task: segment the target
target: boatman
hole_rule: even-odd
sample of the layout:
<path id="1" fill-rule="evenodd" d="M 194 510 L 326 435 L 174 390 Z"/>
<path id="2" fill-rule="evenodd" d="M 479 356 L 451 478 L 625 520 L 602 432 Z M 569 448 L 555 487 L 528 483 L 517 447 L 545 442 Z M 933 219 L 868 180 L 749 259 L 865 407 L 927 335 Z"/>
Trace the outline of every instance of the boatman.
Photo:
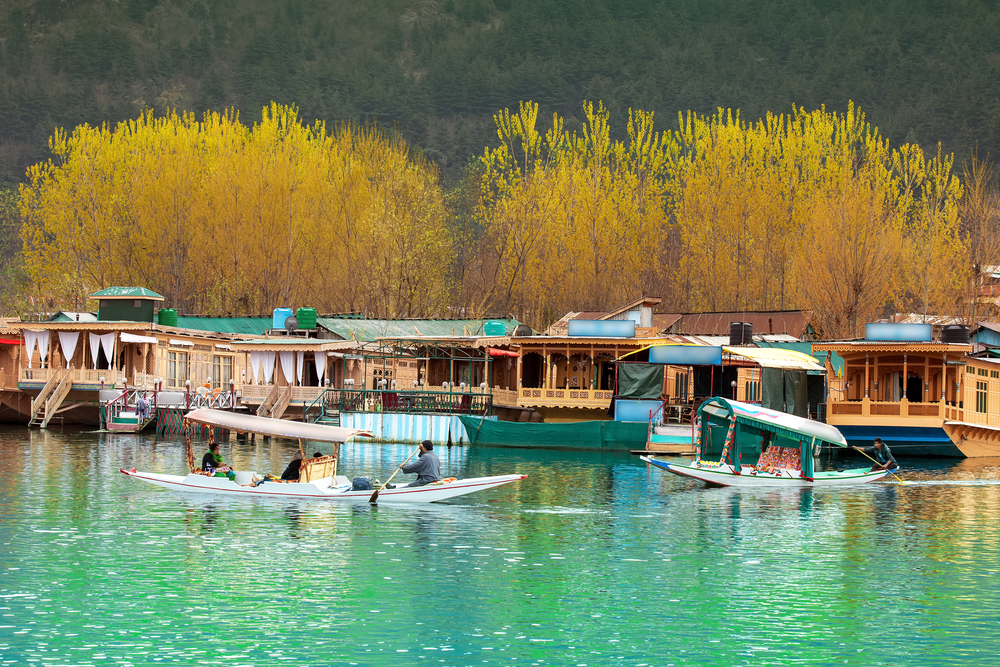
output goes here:
<path id="1" fill-rule="evenodd" d="M 889 447 L 882 442 L 881 438 L 876 437 L 873 442 L 873 448 L 867 452 L 865 448 L 853 447 L 857 451 L 868 454 L 873 458 L 876 463 L 871 469 L 872 471 L 881 470 L 887 470 L 892 471 L 898 469 L 899 467 L 890 451 Z"/>
<path id="2" fill-rule="evenodd" d="M 440 462 L 438 457 L 433 451 L 433 443 L 428 440 L 424 440 L 419 447 L 419 456 L 417 460 L 410 464 L 401 464 L 399 467 L 403 473 L 417 473 L 417 479 L 406 486 L 410 487 L 417 487 L 441 480 L 440 469 Z"/>

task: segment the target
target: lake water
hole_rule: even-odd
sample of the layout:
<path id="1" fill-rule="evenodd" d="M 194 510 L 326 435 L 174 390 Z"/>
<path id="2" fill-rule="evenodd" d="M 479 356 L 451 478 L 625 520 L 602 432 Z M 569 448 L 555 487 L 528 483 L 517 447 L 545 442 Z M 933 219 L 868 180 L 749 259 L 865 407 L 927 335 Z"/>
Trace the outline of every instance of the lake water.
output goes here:
<path id="1" fill-rule="evenodd" d="M 440 447 L 444 474 L 460 477 L 519 472 L 529 476 L 521 482 L 438 505 L 402 506 L 221 498 L 180 494 L 126 478 L 118 467 L 181 474 L 185 450 L 180 438 L 8 429 L 0 431 L 0 665 L 552 665 L 994 665 L 1000 656 L 999 460 L 903 461 L 913 486 L 875 484 L 846 490 L 740 491 L 707 488 L 650 468 L 631 455 Z M 350 445 L 343 450 L 342 472 L 386 477 L 413 449 L 404 446 Z M 291 442 L 223 443 L 222 453 L 242 469 L 281 472 L 295 449 Z"/>

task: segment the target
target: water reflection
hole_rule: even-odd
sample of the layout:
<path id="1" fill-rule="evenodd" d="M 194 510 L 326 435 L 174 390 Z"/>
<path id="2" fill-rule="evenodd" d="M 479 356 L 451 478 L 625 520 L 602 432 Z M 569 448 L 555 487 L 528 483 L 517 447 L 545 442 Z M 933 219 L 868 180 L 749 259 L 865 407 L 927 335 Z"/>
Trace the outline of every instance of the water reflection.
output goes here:
<path id="1" fill-rule="evenodd" d="M 651 469 L 627 454 L 439 448 L 446 475 L 462 477 L 518 472 L 530 475 L 520 483 L 432 506 L 352 504 L 185 495 L 147 486 L 116 473 L 119 466 L 179 474 L 186 461 L 182 439 L 20 429 L 0 432 L 0 529 L 0 627 L 0 655 L 23 657 L 74 653 L 64 663 L 149 662 L 348 664 L 434 662 L 487 665 L 787 664 L 808 659 L 820 664 L 989 664 L 1000 649 L 992 628 L 1000 611 L 998 485 L 998 461 L 906 461 L 908 485 L 875 485 L 846 489 L 712 489 Z M 223 455 L 241 469 L 280 471 L 298 448 L 294 441 L 233 440 L 223 445 Z M 343 474 L 385 478 L 413 450 L 409 445 L 345 445 Z"/>

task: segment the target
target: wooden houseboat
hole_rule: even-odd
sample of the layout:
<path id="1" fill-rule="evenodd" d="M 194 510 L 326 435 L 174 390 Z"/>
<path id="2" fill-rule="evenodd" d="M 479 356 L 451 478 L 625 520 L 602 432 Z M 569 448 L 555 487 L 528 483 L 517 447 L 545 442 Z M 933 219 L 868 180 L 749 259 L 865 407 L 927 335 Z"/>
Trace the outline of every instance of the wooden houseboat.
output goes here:
<path id="1" fill-rule="evenodd" d="M 811 345 L 814 352 L 834 352 L 844 358 L 845 367 L 841 374 L 827 363 L 827 422 L 837 427 L 852 446 L 870 446 L 873 439 L 878 436 L 891 447 L 894 453 L 915 456 L 975 457 L 1000 455 L 1000 445 L 993 443 L 990 426 L 995 423 L 1000 428 L 1000 402 L 991 403 L 994 389 L 1000 393 L 1000 369 L 986 359 L 976 359 L 966 356 L 973 350 L 966 334 L 934 341 L 931 324 L 868 324 L 865 340 L 818 342 Z"/>
<path id="2" fill-rule="evenodd" d="M 31 401 L 27 416 L 28 424 L 45 427 L 52 423 L 105 425 L 112 430 L 139 431 L 158 418 L 163 421 L 191 407 L 234 408 L 236 401 L 234 379 L 242 373 L 241 360 L 230 348 L 231 335 L 156 323 L 156 308 L 164 297 L 143 287 L 112 287 L 90 295 L 100 305 L 96 316 L 62 314 L 41 322 L 19 322 L 8 325 L 17 331 L 20 354 L 17 389 Z M 148 403 L 149 411 L 139 418 L 138 398 Z"/>

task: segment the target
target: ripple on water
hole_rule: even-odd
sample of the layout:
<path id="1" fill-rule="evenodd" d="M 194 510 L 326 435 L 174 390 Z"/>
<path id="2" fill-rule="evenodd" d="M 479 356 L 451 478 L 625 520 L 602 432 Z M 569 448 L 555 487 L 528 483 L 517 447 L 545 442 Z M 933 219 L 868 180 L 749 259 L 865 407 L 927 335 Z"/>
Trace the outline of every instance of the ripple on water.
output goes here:
<path id="1" fill-rule="evenodd" d="M 167 472 L 183 468 L 184 445 L 175 439 L 16 430 L 17 437 L 0 439 L 0 457 L 14 473 L 0 479 L 0 657 L 7 663 L 93 664 L 169 662 L 208 664 L 372 664 L 377 661 L 491 665 L 794 664 L 991 664 L 1000 647 L 993 631 L 998 612 L 998 484 L 980 484 L 971 464 L 914 466 L 918 484 L 815 491 L 707 489 L 649 468 L 627 455 L 442 448 L 442 461 L 451 476 L 479 476 L 515 470 L 530 475 L 523 482 L 441 505 L 405 507 L 186 496 L 140 484 L 115 472 L 120 465 Z M 412 450 L 407 446 L 358 445 L 344 448 L 343 468 L 385 478 Z M 224 444 L 224 454 L 242 468 L 280 471 L 296 447 L 289 443 Z"/>

